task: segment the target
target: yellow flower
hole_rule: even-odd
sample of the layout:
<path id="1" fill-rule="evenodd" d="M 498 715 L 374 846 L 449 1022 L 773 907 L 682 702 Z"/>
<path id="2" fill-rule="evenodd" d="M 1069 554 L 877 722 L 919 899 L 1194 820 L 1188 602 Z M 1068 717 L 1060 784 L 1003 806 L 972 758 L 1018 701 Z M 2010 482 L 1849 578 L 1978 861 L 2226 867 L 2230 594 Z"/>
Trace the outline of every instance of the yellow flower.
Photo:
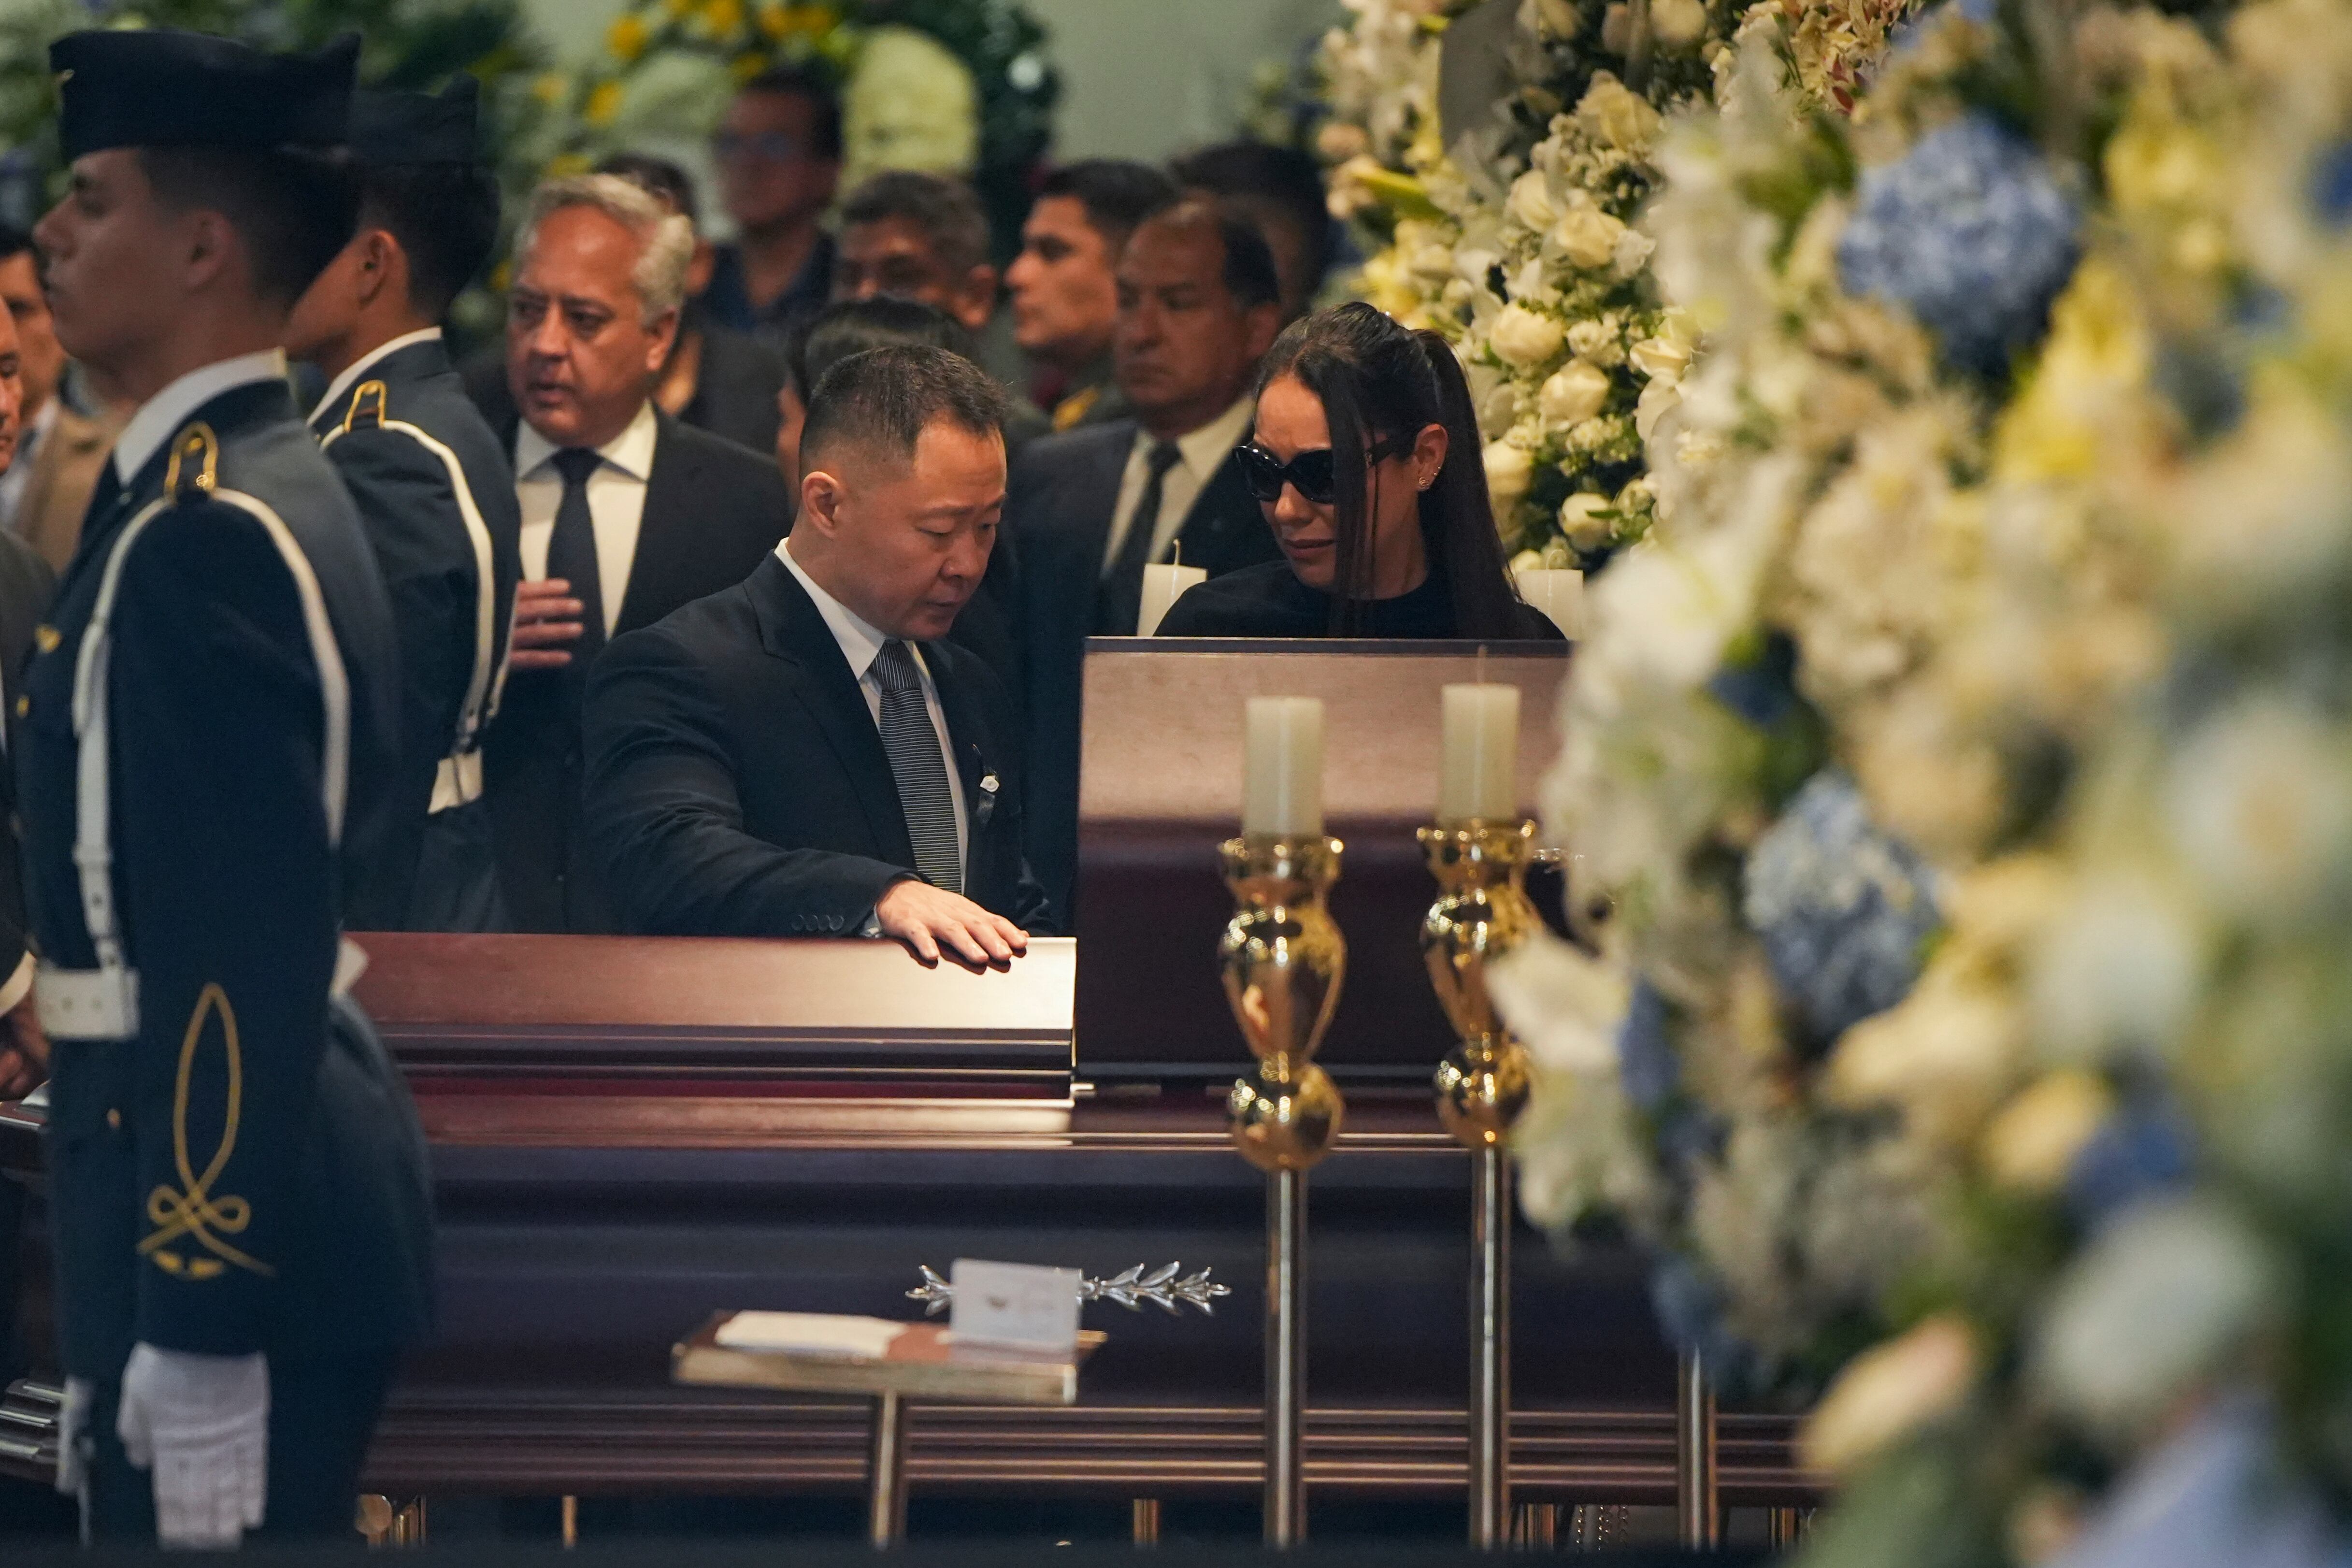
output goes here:
<path id="1" fill-rule="evenodd" d="M 566 178 L 588 173 L 592 166 L 591 161 L 584 153 L 568 153 L 557 156 L 551 160 L 543 171 L 543 177 L 551 180 Z"/>
<path id="2" fill-rule="evenodd" d="M 624 64 L 634 62 L 644 53 L 649 40 L 650 33 L 644 21 L 635 14 L 625 14 L 614 21 L 607 34 L 607 43 L 610 53 Z"/>
<path id="3" fill-rule="evenodd" d="M 607 80 L 599 83 L 591 90 L 583 112 L 583 118 L 588 124 L 598 127 L 608 126 L 616 117 L 623 99 L 623 89 L 618 81 Z"/>
<path id="4" fill-rule="evenodd" d="M 2046 349 L 2028 387 L 2000 423 L 1994 439 L 1994 470 L 2002 479 L 2018 482 L 2095 479 L 2112 460 L 2120 439 L 2137 424 L 2134 395 L 2146 384 L 2153 359 L 2147 329 L 2131 281 L 2116 264 L 2097 258 L 2085 261 L 2053 310 L 2053 328 Z"/>
<path id="5" fill-rule="evenodd" d="M 664 8 L 672 20 L 685 21 L 695 10 L 697 0 L 664 0 Z"/>
<path id="6" fill-rule="evenodd" d="M 714 36 L 723 38 L 731 36 L 743 26 L 744 10 L 740 0 L 708 0 L 701 14 L 704 23 Z"/>
<path id="7" fill-rule="evenodd" d="M 2096 1075 L 2071 1068 L 2048 1073 L 2015 1097 L 1999 1112 L 1982 1137 L 1979 1152 L 1990 1175 L 1999 1184 L 2031 1193 L 2052 1193 L 2063 1184 L 2079 1152 L 2106 1118 L 2112 1102 L 2105 1085 Z"/>
<path id="8" fill-rule="evenodd" d="M 747 82 L 762 73 L 769 66 L 769 58 L 760 52 L 748 52 L 736 56 L 730 66 L 731 76 L 740 83 Z"/>
<path id="9" fill-rule="evenodd" d="M 567 96 L 571 86 L 570 79 L 561 72 L 548 72 L 537 77 L 532 85 L 532 93 L 541 103 L 551 108 L 560 106 Z"/>

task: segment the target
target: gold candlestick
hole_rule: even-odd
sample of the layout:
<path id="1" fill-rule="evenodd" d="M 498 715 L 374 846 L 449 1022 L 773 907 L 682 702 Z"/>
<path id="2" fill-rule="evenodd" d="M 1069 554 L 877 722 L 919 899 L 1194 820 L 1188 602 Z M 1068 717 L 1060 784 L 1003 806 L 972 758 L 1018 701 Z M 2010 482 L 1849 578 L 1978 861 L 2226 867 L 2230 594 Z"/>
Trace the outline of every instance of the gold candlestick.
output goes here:
<path id="1" fill-rule="evenodd" d="M 1511 1173 L 1503 1143 L 1529 1096 L 1527 1050 L 1497 1016 L 1486 983 L 1486 964 L 1525 942 L 1541 923 L 1523 882 L 1532 854 L 1534 823 L 1476 820 L 1423 828 L 1418 836 L 1441 891 L 1422 924 L 1421 945 L 1435 993 L 1459 1041 L 1435 1073 L 1438 1113 L 1448 1131 L 1472 1152 L 1473 1266 L 1470 1287 L 1470 1541 L 1490 1550 L 1507 1545 Z"/>
<path id="2" fill-rule="evenodd" d="M 1306 1394 L 1306 1172 L 1328 1152 L 1342 1128 L 1344 1102 L 1328 1075 L 1311 1060 L 1335 1008 L 1345 975 L 1346 941 L 1328 913 L 1325 897 L 1339 875 L 1343 846 L 1336 837 L 1247 835 L 1221 846 L 1224 876 L 1237 906 L 1220 943 L 1220 961 L 1228 1000 L 1257 1068 L 1236 1082 L 1229 1100 L 1229 1131 L 1241 1155 L 1268 1175 L 1267 1255 L 1265 1540 L 1276 1548 L 1296 1547 L 1306 1538 L 1303 1420 Z"/>

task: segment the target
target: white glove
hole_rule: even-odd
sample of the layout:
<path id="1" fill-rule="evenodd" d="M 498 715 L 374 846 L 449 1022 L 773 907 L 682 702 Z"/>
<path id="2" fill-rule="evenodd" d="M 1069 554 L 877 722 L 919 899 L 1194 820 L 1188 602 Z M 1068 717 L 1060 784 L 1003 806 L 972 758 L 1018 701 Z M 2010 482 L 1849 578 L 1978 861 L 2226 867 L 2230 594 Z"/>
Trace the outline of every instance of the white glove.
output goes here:
<path id="1" fill-rule="evenodd" d="M 262 1524 L 266 1501 L 269 1391 L 265 1355 L 223 1356 L 161 1350 L 142 1342 L 135 1347 L 124 1372 L 116 1428 L 132 1468 L 152 1469 L 158 1538 L 165 1547 L 226 1548 L 239 1545 L 243 1531 Z"/>
<path id="2" fill-rule="evenodd" d="M 89 1479 L 84 1452 L 85 1440 L 89 1435 L 94 1394 L 93 1385 L 86 1379 L 68 1377 L 58 1420 L 58 1452 L 55 1488 L 61 1495 L 82 1499 Z"/>

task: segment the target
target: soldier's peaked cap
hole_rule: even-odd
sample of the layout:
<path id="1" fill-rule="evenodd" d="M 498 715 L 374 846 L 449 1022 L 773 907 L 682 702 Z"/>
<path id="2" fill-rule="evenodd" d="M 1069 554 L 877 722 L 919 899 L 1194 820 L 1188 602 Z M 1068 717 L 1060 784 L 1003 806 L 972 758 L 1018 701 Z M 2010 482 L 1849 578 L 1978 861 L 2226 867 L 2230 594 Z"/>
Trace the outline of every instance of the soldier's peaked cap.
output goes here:
<path id="1" fill-rule="evenodd" d="M 311 54 L 270 54 L 233 40 L 194 32 L 155 28 L 77 31 L 51 44 L 48 59 L 59 83 L 61 145 L 68 159 L 121 147 L 331 148 L 346 143 L 360 40 L 349 34 Z"/>
<path id="2" fill-rule="evenodd" d="M 478 123 L 478 85 L 473 76 L 459 74 L 437 95 L 362 88 L 353 96 L 351 118 L 351 145 L 354 160 L 364 166 L 476 163 L 479 155 Z"/>

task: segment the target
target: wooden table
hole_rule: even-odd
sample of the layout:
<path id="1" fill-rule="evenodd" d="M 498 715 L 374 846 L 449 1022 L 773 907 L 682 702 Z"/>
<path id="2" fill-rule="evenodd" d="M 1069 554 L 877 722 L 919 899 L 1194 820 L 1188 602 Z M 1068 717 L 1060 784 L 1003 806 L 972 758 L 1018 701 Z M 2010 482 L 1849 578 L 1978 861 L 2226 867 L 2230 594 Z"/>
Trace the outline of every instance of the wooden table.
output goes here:
<path id="1" fill-rule="evenodd" d="M 782 1349 L 746 1349 L 721 1345 L 716 1336 L 733 1313 L 719 1313 L 672 1350 L 673 1377 L 681 1384 L 864 1395 L 872 1406 L 867 1485 L 869 1541 L 877 1549 L 901 1544 L 906 1526 L 907 1399 L 1066 1407 L 1076 1401 L 1078 1368 L 1107 1338 L 1101 1331 L 1082 1331 L 1070 1355 L 954 1343 L 943 1324 L 907 1324 L 882 1357 L 848 1357 Z"/>

